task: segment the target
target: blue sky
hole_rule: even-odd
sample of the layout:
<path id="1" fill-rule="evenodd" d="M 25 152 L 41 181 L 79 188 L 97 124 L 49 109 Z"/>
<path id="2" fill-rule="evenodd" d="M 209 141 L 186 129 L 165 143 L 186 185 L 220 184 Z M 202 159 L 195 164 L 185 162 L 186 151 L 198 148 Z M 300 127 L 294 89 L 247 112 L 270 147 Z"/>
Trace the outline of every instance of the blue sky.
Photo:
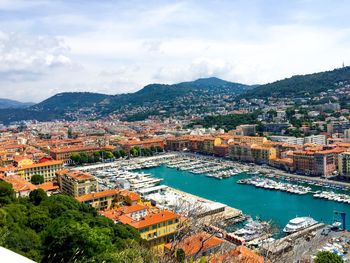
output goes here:
<path id="1" fill-rule="evenodd" d="M 216 76 L 231 81 L 252 84 L 270 82 L 297 74 L 305 74 L 340 67 L 343 61 L 350 65 L 350 1 L 309 0 L 281 1 L 274 0 L 218 1 L 98 1 L 0 0 L 0 97 L 37 102 L 59 92 L 70 91 L 92 91 L 111 94 L 133 92 L 150 83 L 174 83 L 204 77 Z"/>

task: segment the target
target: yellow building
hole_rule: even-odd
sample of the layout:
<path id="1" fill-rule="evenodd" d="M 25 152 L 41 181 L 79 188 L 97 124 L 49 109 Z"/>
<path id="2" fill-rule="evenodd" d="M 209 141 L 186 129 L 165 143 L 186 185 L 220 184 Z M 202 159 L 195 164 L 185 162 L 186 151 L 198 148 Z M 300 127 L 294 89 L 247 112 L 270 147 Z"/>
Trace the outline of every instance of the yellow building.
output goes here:
<path id="1" fill-rule="evenodd" d="M 252 145 L 251 146 L 251 151 L 254 162 L 259 163 L 269 164 L 269 160 L 274 159 L 277 157 L 277 152 L 275 148 L 268 146 L 262 146 L 254 144 Z"/>
<path id="2" fill-rule="evenodd" d="M 221 139 L 219 137 L 213 138 L 215 137 L 210 137 L 208 138 L 204 138 L 204 139 L 201 143 L 202 152 L 209 154 L 213 154 L 214 152 L 214 147 L 220 145 L 221 145 Z"/>
<path id="3" fill-rule="evenodd" d="M 29 159 L 24 159 L 19 162 L 17 167 L 18 171 L 17 174 L 27 181 L 31 181 L 30 180 L 33 175 L 42 175 L 44 178 L 44 182 L 48 182 L 55 181 L 56 179 L 56 173 L 63 169 L 63 162 L 61 161 L 48 161 L 40 163 L 33 163 L 33 161 Z"/>
<path id="4" fill-rule="evenodd" d="M 248 162 L 253 162 L 254 160 L 252 153 L 251 146 L 250 144 L 235 142 L 229 144 L 229 157 L 233 159 L 234 160 L 238 160 Z"/>
<path id="5" fill-rule="evenodd" d="M 147 242 L 150 247 L 162 250 L 164 249 L 164 245 L 172 240 L 177 230 L 178 225 L 180 221 L 180 215 L 168 210 L 159 210 L 155 207 L 156 211 L 155 211 L 144 205 L 138 204 L 130 206 L 126 206 L 107 211 L 101 212 L 101 214 L 111 219 L 115 222 L 119 222 L 125 224 L 127 224 L 136 229 L 140 234 L 141 238 L 147 241 Z"/>
<path id="6" fill-rule="evenodd" d="M 233 140 L 235 141 L 233 142 L 238 142 L 242 143 L 251 144 L 264 145 L 262 144 L 266 143 L 267 139 L 266 137 L 252 136 L 234 136 Z"/>

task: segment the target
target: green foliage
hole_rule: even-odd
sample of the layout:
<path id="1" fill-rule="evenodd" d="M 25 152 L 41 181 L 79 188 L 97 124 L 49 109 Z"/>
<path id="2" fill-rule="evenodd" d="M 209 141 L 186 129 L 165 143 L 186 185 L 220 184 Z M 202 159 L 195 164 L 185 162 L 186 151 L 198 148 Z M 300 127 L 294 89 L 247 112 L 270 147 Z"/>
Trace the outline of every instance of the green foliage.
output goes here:
<path id="1" fill-rule="evenodd" d="M 137 243 L 135 242 L 130 242 L 125 248 L 124 250 L 114 253 L 105 253 L 100 256 L 97 260 L 97 262 L 104 262 L 108 263 L 121 262 L 145 263 L 155 263 L 159 262 L 157 255 L 152 250 L 144 248 Z"/>
<path id="2" fill-rule="evenodd" d="M 11 202 L 11 200 L 14 196 L 14 192 L 11 184 L 8 183 L 4 181 L 0 181 L 0 207 L 2 203 L 3 204 L 6 204 Z"/>
<path id="3" fill-rule="evenodd" d="M 36 174 L 32 176 L 31 179 L 31 183 L 35 185 L 41 184 L 44 183 L 44 177 L 42 175 Z"/>
<path id="4" fill-rule="evenodd" d="M 267 84 L 258 86 L 256 88 L 249 90 L 241 95 L 241 98 L 254 98 L 279 97 L 289 97 L 293 96 L 298 97 L 312 96 L 318 94 L 318 93 L 327 91 L 329 89 L 333 89 L 337 88 L 336 83 L 350 81 L 350 67 L 344 67 L 346 68 L 334 69 L 336 70 L 305 75 L 293 76 L 293 77 Z"/>
<path id="5" fill-rule="evenodd" d="M 180 262 L 185 262 L 186 256 L 186 255 L 183 249 L 179 248 L 181 249 L 177 249 L 175 252 L 175 256 L 179 263 Z"/>
<path id="6" fill-rule="evenodd" d="M 213 127 L 222 128 L 226 130 L 228 130 L 235 129 L 237 125 L 246 124 L 256 124 L 257 122 L 257 117 L 259 113 L 260 112 L 253 112 L 255 113 L 243 114 L 234 114 L 226 115 L 208 116 L 203 119 L 196 122 L 191 124 L 191 126 L 196 125 L 202 125 L 205 127 Z"/>
<path id="7" fill-rule="evenodd" d="M 196 94 L 208 94 L 212 95 L 223 94 L 230 94 L 234 95 L 242 92 L 247 89 L 253 87 L 247 85 L 225 81 L 217 78 L 207 78 L 189 82 L 185 82 L 172 85 L 153 84 L 145 86 L 144 88 L 134 93 L 115 95 L 108 95 L 84 92 L 70 92 L 57 94 L 40 103 L 26 109 L 0 109 L 0 121 L 6 123 L 23 120 L 34 119 L 44 121 L 59 119 L 73 120 L 69 113 L 75 113 L 83 108 L 88 109 L 88 115 L 92 110 L 101 116 L 105 116 L 120 109 L 128 104 L 133 107 L 143 105 L 148 105 L 157 102 L 164 102 L 171 103 L 175 98 L 188 96 L 189 93 Z M 143 120 L 151 114 L 159 114 L 159 111 L 154 111 L 150 112 L 141 112 L 126 118 L 130 121 Z"/>
<path id="8" fill-rule="evenodd" d="M 340 256 L 328 251 L 321 251 L 319 252 L 318 252 L 315 259 L 314 260 L 315 263 L 340 263 L 344 262 Z"/>
<path id="9" fill-rule="evenodd" d="M 115 157 L 113 152 L 102 150 L 100 151 L 98 151 L 91 154 L 88 154 L 84 152 L 80 153 L 74 153 L 71 155 L 71 159 L 74 163 L 79 165 L 89 163 L 95 163 L 101 161 L 101 160 L 112 159 Z M 125 157 L 125 151 L 123 154 L 124 154 Z"/>
<path id="10" fill-rule="evenodd" d="M 115 224 L 110 220 L 97 214 L 96 210 L 89 206 L 77 202 L 74 198 L 64 195 L 56 195 L 49 197 L 42 195 L 42 189 L 33 191 L 30 195 L 30 198 L 20 199 L 13 198 L 10 203 L 4 205 L 0 210 L 0 230 L 1 237 L 0 241 L 1 245 L 5 247 L 32 259 L 38 262 L 103 262 L 99 260 L 107 255 L 118 255 L 131 241 L 140 242 L 140 237 L 136 230 L 134 230 L 127 226 Z"/>
<path id="11" fill-rule="evenodd" d="M 43 201 L 47 199 L 47 195 L 45 191 L 42 189 L 37 189 L 32 191 L 31 191 L 29 195 L 29 199 L 34 205 L 38 205 Z"/>
<path id="12" fill-rule="evenodd" d="M 138 147 L 134 147 L 130 149 L 130 155 L 134 157 L 136 157 L 140 155 L 140 152 Z"/>

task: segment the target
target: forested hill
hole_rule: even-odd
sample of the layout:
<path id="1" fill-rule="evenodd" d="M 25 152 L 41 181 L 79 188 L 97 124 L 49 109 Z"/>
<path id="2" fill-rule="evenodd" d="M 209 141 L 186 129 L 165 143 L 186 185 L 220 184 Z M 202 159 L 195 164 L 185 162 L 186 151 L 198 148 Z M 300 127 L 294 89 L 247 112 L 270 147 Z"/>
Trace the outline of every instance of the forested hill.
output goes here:
<path id="1" fill-rule="evenodd" d="M 340 85 L 342 85 L 346 83 L 350 83 L 350 67 L 342 67 L 344 68 L 335 69 L 331 71 L 310 74 L 304 75 L 298 75 L 271 83 L 258 86 L 250 90 L 248 90 L 241 95 L 240 98 L 255 98 L 278 97 L 284 97 L 288 96 L 292 97 L 315 96 L 330 89 L 336 89 Z"/>
<path id="2" fill-rule="evenodd" d="M 29 107 L 33 105 L 35 104 L 30 102 L 26 103 L 27 102 L 21 102 L 13 100 L 8 99 L 0 98 L 0 109 L 4 109 L 11 108 L 11 109 L 16 108 L 24 108 Z"/>
<path id="3" fill-rule="evenodd" d="M 8 123 L 16 121 L 36 119 L 40 121 L 61 120 L 71 120 L 83 118 L 100 117 L 113 113 L 133 112 L 133 109 L 147 107 L 146 114 L 155 110 L 159 112 L 159 107 L 166 107 L 173 103 L 179 103 L 175 100 L 181 100 L 192 99 L 188 102 L 192 105 L 198 104 L 202 101 L 210 101 L 210 98 L 219 95 L 224 95 L 235 96 L 254 86 L 252 86 L 225 81 L 214 77 L 212 78 L 199 79 L 191 82 L 184 82 L 172 85 L 158 84 L 151 84 L 134 93 L 116 95 L 112 95 L 84 92 L 69 92 L 57 94 L 40 103 L 26 109 L 4 109 L 0 110 L 0 122 Z M 184 104 L 184 109 L 189 105 Z"/>

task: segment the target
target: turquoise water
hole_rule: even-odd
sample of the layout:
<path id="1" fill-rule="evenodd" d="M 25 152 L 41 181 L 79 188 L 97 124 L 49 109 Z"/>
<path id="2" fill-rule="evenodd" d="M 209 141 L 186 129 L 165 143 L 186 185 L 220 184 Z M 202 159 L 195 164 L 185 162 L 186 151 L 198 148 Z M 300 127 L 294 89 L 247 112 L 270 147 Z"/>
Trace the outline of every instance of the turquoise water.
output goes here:
<path id="1" fill-rule="evenodd" d="M 246 214 L 256 217 L 257 216 L 265 220 L 272 220 L 280 229 L 284 227 L 290 219 L 299 216 L 310 216 L 317 220 L 327 223 L 332 223 L 334 218 L 333 215 L 334 210 L 347 212 L 347 227 L 349 230 L 350 222 L 350 204 L 339 203 L 320 199 L 316 199 L 310 194 L 302 195 L 298 195 L 277 191 L 262 189 L 249 185 L 237 184 L 236 181 L 249 176 L 244 174 L 221 180 L 207 177 L 204 175 L 190 173 L 185 171 L 181 171 L 163 166 L 153 168 L 143 171 L 151 174 L 155 177 L 164 179 L 162 183 L 169 186 L 192 194 L 228 205 L 241 210 Z"/>

